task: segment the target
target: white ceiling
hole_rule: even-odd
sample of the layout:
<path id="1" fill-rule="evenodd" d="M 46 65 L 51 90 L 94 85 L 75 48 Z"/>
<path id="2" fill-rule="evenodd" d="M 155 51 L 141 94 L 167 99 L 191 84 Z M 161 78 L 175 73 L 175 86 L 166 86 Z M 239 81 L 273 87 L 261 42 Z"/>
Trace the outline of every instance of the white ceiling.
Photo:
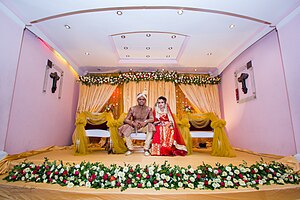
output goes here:
<path id="1" fill-rule="evenodd" d="M 153 71 L 163 68 L 180 72 L 207 73 L 218 74 L 237 56 L 244 50 L 265 34 L 273 29 L 279 22 L 300 5 L 300 0 L 187 0 L 183 1 L 177 0 L 112 0 L 106 1 L 100 0 L 0 0 L 2 4 L 10 10 L 32 31 L 56 49 L 80 74 L 88 72 L 107 72 L 128 71 L 130 68 L 137 71 Z M 183 10 L 183 14 L 179 15 L 177 10 Z M 122 15 L 118 15 L 116 11 L 122 11 Z M 69 25 L 71 29 L 66 29 L 64 25 Z M 230 27 L 233 23 L 234 29 Z"/>

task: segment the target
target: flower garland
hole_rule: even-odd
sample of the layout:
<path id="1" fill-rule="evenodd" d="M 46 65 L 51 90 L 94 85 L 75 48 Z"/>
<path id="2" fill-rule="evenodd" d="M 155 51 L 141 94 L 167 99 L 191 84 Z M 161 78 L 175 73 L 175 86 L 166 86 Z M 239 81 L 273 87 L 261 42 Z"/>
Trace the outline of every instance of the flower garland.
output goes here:
<path id="1" fill-rule="evenodd" d="M 121 73 L 118 75 L 113 75 L 109 76 L 105 75 L 95 76 L 97 75 L 91 75 L 79 76 L 79 81 L 84 85 L 88 85 L 88 86 L 92 85 L 111 84 L 111 85 L 127 83 L 131 81 L 139 82 L 140 81 L 161 81 L 172 82 L 176 84 L 186 84 L 205 85 L 209 84 L 210 85 L 218 84 L 222 81 L 220 76 L 212 77 L 205 75 L 193 75 L 179 74 L 174 71 L 168 72 L 170 71 L 156 71 L 154 72 L 131 72 Z"/>
<path id="2" fill-rule="evenodd" d="M 161 188 L 174 189 L 183 188 L 209 190 L 226 188 L 252 187 L 258 189 L 260 185 L 281 184 L 299 184 L 299 176 L 289 167 L 277 162 L 266 163 L 262 160 L 248 167 L 246 163 L 236 166 L 230 164 L 225 166 L 218 163 L 213 167 L 204 163 L 195 168 L 188 166 L 187 168 L 178 166 L 172 166 L 166 162 L 162 165 L 152 164 L 141 167 L 139 164 L 134 167 L 130 165 L 118 166 L 114 163 L 108 167 L 98 162 L 94 163 L 86 162 L 82 162 L 79 164 L 70 164 L 68 163 L 64 165 L 62 161 L 58 161 L 49 162 L 46 157 L 44 163 L 38 165 L 25 161 L 14 167 L 4 179 L 10 182 L 19 181 L 58 184 L 62 186 L 66 186 L 70 188 L 76 186 L 82 186 L 90 188 L 120 188 L 122 192 L 128 188 L 154 188 L 158 190 Z"/>

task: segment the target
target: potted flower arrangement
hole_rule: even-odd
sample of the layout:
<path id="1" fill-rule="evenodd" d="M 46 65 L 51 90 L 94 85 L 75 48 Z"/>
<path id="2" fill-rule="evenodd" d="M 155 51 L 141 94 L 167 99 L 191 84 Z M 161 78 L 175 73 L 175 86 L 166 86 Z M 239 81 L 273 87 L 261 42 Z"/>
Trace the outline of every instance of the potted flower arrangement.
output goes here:
<path id="1" fill-rule="evenodd" d="M 114 106 L 115 105 L 111 103 L 109 104 L 105 107 L 105 112 L 113 112 Z"/>
<path id="2" fill-rule="evenodd" d="M 183 108 L 184 111 L 188 113 L 191 113 L 192 111 L 192 107 L 188 105 L 184 105 Z"/>

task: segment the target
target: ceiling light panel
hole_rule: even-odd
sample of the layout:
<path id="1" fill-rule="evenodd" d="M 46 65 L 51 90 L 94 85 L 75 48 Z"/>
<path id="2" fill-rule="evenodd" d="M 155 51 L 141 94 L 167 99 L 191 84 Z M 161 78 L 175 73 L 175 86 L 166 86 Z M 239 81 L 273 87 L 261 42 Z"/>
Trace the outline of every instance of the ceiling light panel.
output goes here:
<path id="1" fill-rule="evenodd" d="M 121 34 L 112 35 L 113 46 L 120 61 L 125 58 L 127 62 L 129 57 L 125 55 L 130 55 L 130 59 L 134 62 L 137 60 L 144 60 L 146 57 L 148 61 L 150 59 L 157 60 L 165 60 L 167 61 L 171 59 L 176 60 L 178 56 L 183 50 L 184 45 L 186 41 L 187 36 L 178 34 L 171 33 L 157 32 L 148 32 L 142 31 L 144 32 L 119 33 Z"/>

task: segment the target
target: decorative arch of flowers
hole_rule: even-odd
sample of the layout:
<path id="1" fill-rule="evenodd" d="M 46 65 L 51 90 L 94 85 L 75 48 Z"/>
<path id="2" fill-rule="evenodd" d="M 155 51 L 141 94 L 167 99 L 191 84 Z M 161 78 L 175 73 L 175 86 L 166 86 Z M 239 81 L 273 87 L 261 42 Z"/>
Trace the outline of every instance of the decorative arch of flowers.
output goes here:
<path id="1" fill-rule="evenodd" d="M 212 77 L 208 75 L 203 75 L 179 74 L 175 71 L 158 71 L 153 72 L 129 72 L 121 73 L 114 75 L 108 75 L 104 74 L 98 75 L 89 75 L 79 76 L 79 81 L 84 85 L 88 85 L 88 86 L 92 85 L 111 84 L 111 85 L 127 83 L 131 81 L 139 82 L 140 81 L 159 81 L 172 82 L 176 84 L 185 84 L 206 85 L 210 85 L 219 84 L 221 81 L 221 77 L 219 76 Z"/>

